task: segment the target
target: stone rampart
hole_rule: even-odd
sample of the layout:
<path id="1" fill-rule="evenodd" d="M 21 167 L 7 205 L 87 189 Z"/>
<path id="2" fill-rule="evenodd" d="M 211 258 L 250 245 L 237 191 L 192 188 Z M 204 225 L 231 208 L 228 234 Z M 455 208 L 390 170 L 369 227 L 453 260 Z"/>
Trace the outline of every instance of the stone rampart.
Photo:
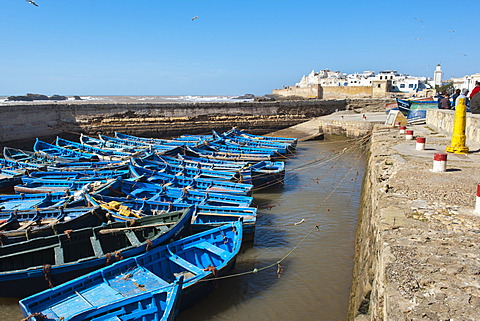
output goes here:
<path id="1" fill-rule="evenodd" d="M 302 97 L 307 98 L 322 98 L 322 91 L 320 86 L 318 85 L 314 85 L 316 86 L 302 87 L 291 86 L 281 89 L 274 89 L 272 93 L 272 94 L 285 97 L 294 96 Z"/>
<path id="2" fill-rule="evenodd" d="M 453 130 L 455 114 L 455 111 L 447 110 L 432 109 L 427 111 L 427 118 L 426 122 L 428 126 L 451 137 Z M 465 133 L 466 137 L 466 142 L 467 146 L 470 144 L 480 144 L 480 114 L 475 114 L 467 113 Z"/>
<path id="3" fill-rule="evenodd" d="M 322 94 L 321 98 L 326 99 L 335 99 L 356 98 L 372 98 L 372 86 L 322 86 Z"/>
<path id="4" fill-rule="evenodd" d="M 57 135 L 62 132 L 94 134 L 98 133 L 111 134 L 116 131 L 133 134 L 149 135 L 156 137 L 164 137 L 180 135 L 186 133 L 208 133 L 211 129 L 226 130 L 234 126 L 247 129 L 253 132 L 266 132 L 294 125 L 314 117 L 329 114 L 336 110 L 342 110 L 346 108 L 345 101 L 300 100 L 294 101 L 211 103 L 117 103 L 67 102 L 21 103 L 0 105 L 0 143 L 45 136 Z"/>
<path id="5" fill-rule="evenodd" d="M 133 103 L 121 102 L 115 103 L 84 101 L 42 102 L 28 102 L 6 103 L 0 106 L 0 144 L 7 144 L 12 141 L 25 140 L 68 133 L 76 134 L 81 133 L 92 135 L 100 133 L 109 135 L 117 131 L 125 133 L 155 137 L 172 137 L 187 133 L 195 134 L 209 133 L 212 128 L 221 131 L 227 130 L 234 126 L 261 134 L 281 129 L 301 123 L 312 118 L 330 114 L 337 110 L 353 110 L 359 113 L 384 111 L 387 99 L 367 99 L 325 100 L 312 99 L 310 100 L 297 100 L 262 102 L 222 102 L 200 103 L 172 103 L 150 102 Z"/>

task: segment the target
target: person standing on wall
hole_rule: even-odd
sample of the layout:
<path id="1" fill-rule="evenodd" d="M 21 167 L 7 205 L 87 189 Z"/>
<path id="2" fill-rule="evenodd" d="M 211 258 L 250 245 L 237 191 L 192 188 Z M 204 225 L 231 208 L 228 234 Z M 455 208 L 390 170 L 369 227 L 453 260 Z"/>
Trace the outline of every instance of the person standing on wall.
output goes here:
<path id="1" fill-rule="evenodd" d="M 479 91 L 480 93 L 480 81 L 476 81 L 475 86 L 470 94 L 470 96 L 468 97 L 473 98 Z"/>
<path id="2" fill-rule="evenodd" d="M 444 93 L 443 98 L 440 102 L 441 107 L 439 108 L 444 109 L 449 109 L 451 108 L 450 99 L 450 95 L 448 93 Z"/>
<path id="3" fill-rule="evenodd" d="M 478 82 L 477 82 L 475 87 L 470 95 L 470 109 L 472 113 L 473 114 L 480 114 L 480 83 Z M 476 92 L 474 95 L 474 91 L 476 90 Z"/>
<path id="4" fill-rule="evenodd" d="M 454 94 L 452 96 L 452 105 L 453 107 L 456 106 L 456 100 L 461 93 L 461 90 L 460 89 L 456 89 Z"/>
<path id="5" fill-rule="evenodd" d="M 443 99 L 443 94 L 440 90 L 440 93 L 439 91 L 435 97 L 436 98 L 437 98 L 438 107 L 439 109 L 443 108 L 441 106 L 441 102 Z"/>
<path id="6" fill-rule="evenodd" d="M 465 100 L 465 104 L 468 108 L 469 104 L 469 100 L 467 96 L 467 95 L 469 91 L 468 89 L 464 88 L 461 92 L 459 96 L 454 100 L 454 110 L 457 105 L 458 105 L 459 101 L 459 99 L 464 98 Z"/>

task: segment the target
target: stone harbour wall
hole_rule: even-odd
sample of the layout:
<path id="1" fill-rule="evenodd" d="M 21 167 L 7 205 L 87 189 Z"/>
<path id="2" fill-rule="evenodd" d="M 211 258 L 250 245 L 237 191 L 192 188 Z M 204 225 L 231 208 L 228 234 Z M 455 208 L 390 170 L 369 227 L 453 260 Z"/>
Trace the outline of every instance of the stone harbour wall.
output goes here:
<path id="1" fill-rule="evenodd" d="M 355 262 L 348 320 L 360 321 L 375 320 L 480 320 L 480 290 L 479 286 L 480 264 L 478 258 L 480 239 L 480 214 L 474 212 L 476 190 L 480 180 L 480 155 L 477 151 L 467 154 L 448 154 L 447 172 L 431 172 L 434 153 L 444 153 L 450 138 L 426 125 L 409 126 L 418 137 L 426 137 L 426 149 L 418 151 L 414 140 L 407 141 L 395 128 L 375 124 L 370 141 L 368 166 L 364 180 L 361 212 L 359 216 L 355 252 Z"/>
<path id="2" fill-rule="evenodd" d="M 432 109 L 427 111 L 427 118 L 426 122 L 428 126 L 451 137 L 453 131 L 455 115 L 455 111 L 451 110 L 446 110 Z M 467 113 L 466 120 L 466 126 L 465 130 L 466 140 L 466 145 L 480 143 L 480 114 L 475 114 Z"/>
<path id="3" fill-rule="evenodd" d="M 289 101 L 255 102 L 174 103 L 106 103 L 74 101 L 50 102 L 28 102 L 6 103 L 0 105 L 0 144 L 21 140 L 32 139 L 36 137 L 53 136 L 63 133 L 83 133 L 91 135 L 100 133 L 110 135 L 117 131 L 130 134 L 157 137 L 172 137 L 187 133 L 192 134 L 210 133 L 213 128 L 219 131 L 227 130 L 234 126 L 245 129 L 253 133 L 265 133 L 295 125 L 315 117 L 331 114 L 336 110 L 355 109 L 363 105 L 352 100 L 293 100 Z M 372 100 L 367 108 L 384 109 L 385 100 Z"/>

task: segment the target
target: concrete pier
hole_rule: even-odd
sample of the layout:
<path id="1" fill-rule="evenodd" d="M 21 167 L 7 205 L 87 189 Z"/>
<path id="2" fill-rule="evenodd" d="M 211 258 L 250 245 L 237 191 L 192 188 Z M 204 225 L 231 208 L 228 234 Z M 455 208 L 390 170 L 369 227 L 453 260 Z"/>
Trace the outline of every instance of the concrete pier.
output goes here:
<path id="1" fill-rule="evenodd" d="M 353 138 L 366 133 L 370 135 L 369 160 L 363 187 L 362 204 L 357 230 L 355 262 L 348 320 L 362 321 L 371 320 L 480 320 L 480 214 L 475 212 L 478 186 L 480 182 L 480 142 L 476 136 L 480 115 L 468 115 L 467 124 L 467 133 L 472 133 L 467 139 L 471 152 L 465 155 L 448 153 L 448 165 L 445 172 L 432 172 L 432 163 L 435 154 L 443 154 L 450 142 L 452 126 L 447 119 L 454 120 L 450 112 L 433 111 L 426 124 L 406 127 L 427 142 L 425 149 L 417 149 L 415 140 L 405 140 L 405 135 L 399 133 L 398 128 L 383 125 L 386 118 L 385 113 L 369 113 L 365 114 L 346 111 L 318 118 L 272 134 L 295 134 L 302 139 L 323 131 L 331 134 L 344 133 Z"/>

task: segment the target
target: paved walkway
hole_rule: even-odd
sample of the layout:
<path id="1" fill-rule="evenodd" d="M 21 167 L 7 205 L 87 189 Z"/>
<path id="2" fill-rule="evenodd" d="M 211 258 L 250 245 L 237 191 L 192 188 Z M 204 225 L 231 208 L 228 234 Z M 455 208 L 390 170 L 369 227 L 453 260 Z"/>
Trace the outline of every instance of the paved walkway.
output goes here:
<path id="1" fill-rule="evenodd" d="M 447 154 L 447 172 L 433 172 L 433 153 L 445 153 L 445 148 L 451 143 L 451 138 L 432 130 L 426 125 L 408 126 L 414 130 L 414 135 L 426 137 L 426 150 L 416 151 L 416 140 L 408 140 L 395 128 L 380 125 L 375 127 L 371 140 L 368 180 L 372 186 L 367 193 L 372 194 L 372 212 L 365 214 L 364 220 L 371 220 L 363 228 L 367 242 L 363 244 L 364 257 L 372 256 L 369 276 L 367 271 L 357 281 L 372 280 L 368 314 L 357 314 L 357 320 L 383 319 L 388 320 L 480 320 L 480 214 L 474 213 L 477 186 L 480 182 L 480 153 L 474 145 L 470 154 Z"/>

